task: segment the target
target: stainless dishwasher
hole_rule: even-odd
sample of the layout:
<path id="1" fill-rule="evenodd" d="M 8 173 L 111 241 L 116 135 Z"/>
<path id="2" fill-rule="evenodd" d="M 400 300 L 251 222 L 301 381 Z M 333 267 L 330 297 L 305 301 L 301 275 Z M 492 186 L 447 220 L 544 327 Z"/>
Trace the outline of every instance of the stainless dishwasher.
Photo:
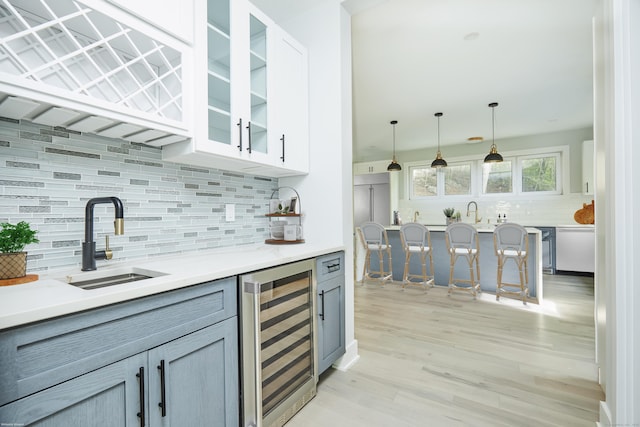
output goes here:
<path id="1" fill-rule="evenodd" d="M 316 286 L 314 276 L 315 260 L 310 259 L 263 270 L 240 276 L 241 304 L 241 366 L 243 427 L 281 426 L 316 395 L 317 368 L 316 334 L 314 320 L 317 314 L 314 295 Z"/>

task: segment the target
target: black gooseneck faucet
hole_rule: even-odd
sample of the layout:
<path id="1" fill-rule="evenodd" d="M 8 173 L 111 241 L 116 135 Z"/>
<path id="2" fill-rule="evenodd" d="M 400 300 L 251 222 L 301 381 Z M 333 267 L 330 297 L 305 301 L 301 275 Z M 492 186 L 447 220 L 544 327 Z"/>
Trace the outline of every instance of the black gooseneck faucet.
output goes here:
<path id="1" fill-rule="evenodd" d="M 114 220 L 115 235 L 120 235 L 124 234 L 124 226 L 123 205 L 121 200 L 116 197 L 100 197 L 91 199 L 86 203 L 85 216 L 85 240 L 82 245 L 82 271 L 91 271 L 96 270 L 96 260 L 108 259 L 112 259 L 112 252 L 109 247 L 109 243 L 108 236 L 106 236 L 106 246 L 104 251 L 96 251 L 96 243 L 93 239 L 93 224 L 94 218 L 93 213 L 95 204 L 100 204 L 113 203 L 115 210 L 115 222 Z"/>

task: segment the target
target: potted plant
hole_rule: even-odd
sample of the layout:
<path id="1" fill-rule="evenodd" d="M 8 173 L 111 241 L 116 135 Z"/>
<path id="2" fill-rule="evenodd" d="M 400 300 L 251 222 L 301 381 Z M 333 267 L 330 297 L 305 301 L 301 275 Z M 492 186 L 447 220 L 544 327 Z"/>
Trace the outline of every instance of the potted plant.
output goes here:
<path id="1" fill-rule="evenodd" d="M 455 212 L 455 209 L 453 208 L 446 208 L 442 210 L 446 218 L 446 223 L 447 225 L 453 222 L 453 216 Z"/>
<path id="2" fill-rule="evenodd" d="M 0 223 L 0 279 L 7 279 L 23 277 L 26 275 L 26 259 L 27 253 L 23 251 L 26 245 L 40 242 L 36 237 L 37 230 L 32 230 L 27 222 L 22 221 L 16 224 L 4 223 Z"/>

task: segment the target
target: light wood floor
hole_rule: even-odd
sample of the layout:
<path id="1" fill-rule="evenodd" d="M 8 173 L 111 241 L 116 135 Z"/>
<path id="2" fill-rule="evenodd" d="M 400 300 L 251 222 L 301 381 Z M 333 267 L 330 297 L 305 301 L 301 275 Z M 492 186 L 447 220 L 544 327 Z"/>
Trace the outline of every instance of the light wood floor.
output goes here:
<path id="1" fill-rule="evenodd" d="M 503 298 L 496 304 L 494 295 L 484 294 L 474 301 L 470 294 L 460 292 L 448 298 L 446 288 L 438 287 L 424 291 L 417 286 L 402 291 L 398 284 L 356 283 L 355 298 L 355 332 L 361 358 L 346 372 L 329 369 L 320 379 L 317 396 L 288 423 L 287 427 L 348 426 L 593 426 L 598 417 L 599 401 L 605 398 L 597 382 L 597 370 L 594 362 L 593 279 L 588 277 L 544 275 L 545 303 L 541 306 Z"/>

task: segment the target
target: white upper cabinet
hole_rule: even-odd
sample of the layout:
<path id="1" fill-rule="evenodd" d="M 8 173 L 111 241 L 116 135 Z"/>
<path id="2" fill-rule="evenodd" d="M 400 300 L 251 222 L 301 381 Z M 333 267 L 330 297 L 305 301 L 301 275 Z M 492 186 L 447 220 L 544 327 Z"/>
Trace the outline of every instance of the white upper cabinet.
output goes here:
<path id="1" fill-rule="evenodd" d="M 0 0 L 0 116 L 33 121 L 39 123 L 161 146 L 165 144 L 183 140 L 191 136 L 191 91 L 184 77 L 191 73 L 190 46 L 171 37 L 114 5 L 101 0 Z"/>
<path id="2" fill-rule="evenodd" d="M 274 102 L 272 107 L 274 118 L 273 133 L 275 144 L 273 150 L 276 154 L 275 159 L 277 165 L 290 170 L 308 174 L 309 168 L 309 137 L 308 114 L 308 61 L 306 49 L 284 31 L 279 29 L 275 34 L 276 55 L 274 93 Z"/>
<path id="3" fill-rule="evenodd" d="M 106 0 L 117 5 L 125 10 L 150 23 L 172 35 L 192 45 L 194 39 L 193 26 L 194 0 Z"/>
<path id="4" fill-rule="evenodd" d="M 378 173 L 387 172 L 387 168 L 390 162 L 391 161 L 386 160 L 382 161 L 378 161 L 359 163 L 353 163 L 353 175 L 373 174 Z"/>
<path id="5" fill-rule="evenodd" d="M 278 140 L 285 131 L 280 125 L 292 111 L 298 114 L 300 109 L 307 111 L 307 97 L 292 100 L 297 104 L 280 111 L 288 94 L 276 83 L 283 68 L 279 61 L 289 61 L 290 57 L 280 53 L 281 30 L 266 16 L 245 0 L 210 0 L 195 3 L 195 47 L 194 64 L 195 105 L 194 109 L 195 131 L 193 140 L 170 145 L 163 148 L 163 159 L 184 163 L 269 176 L 287 176 L 308 172 L 308 163 L 288 168 L 297 155 L 293 149 L 291 162 L 280 160 L 282 143 Z M 304 67 L 306 77 L 306 52 L 303 64 L 300 60 L 289 64 L 298 68 Z M 299 86 L 299 78 L 291 83 Z M 305 119 L 304 124 L 306 133 L 308 127 Z"/>

